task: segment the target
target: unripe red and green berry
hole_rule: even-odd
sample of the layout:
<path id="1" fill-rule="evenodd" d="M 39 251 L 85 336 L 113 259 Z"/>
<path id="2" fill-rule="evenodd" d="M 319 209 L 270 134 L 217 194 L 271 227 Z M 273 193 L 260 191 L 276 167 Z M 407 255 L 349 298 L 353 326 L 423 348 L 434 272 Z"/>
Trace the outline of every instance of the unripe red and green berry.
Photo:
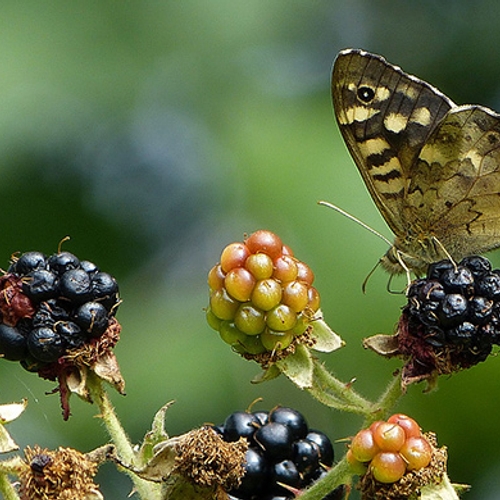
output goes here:
<path id="1" fill-rule="evenodd" d="M 230 243 L 222 252 L 219 264 L 215 265 L 208 273 L 208 283 L 210 291 L 210 306 L 207 311 L 207 321 L 211 327 L 219 332 L 223 340 L 233 346 L 238 352 L 252 354 L 268 351 L 273 352 L 285 349 L 299 336 L 303 334 L 320 306 L 320 298 L 318 292 L 312 285 L 314 276 L 309 266 L 294 257 L 291 249 L 282 243 L 281 239 L 271 231 L 259 230 L 247 237 L 244 242 Z"/>
<path id="2" fill-rule="evenodd" d="M 415 420 L 403 414 L 394 414 L 386 421 L 375 421 L 369 428 L 359 431 L 352 439 L 346 458 L 354 473 L 364 475 L 368 470 L 374 479 L 381 483 L 387 484 L 399 481 L 405 473 L 427 467 L 432 459 L 433 448 L 421 431 L 419 426 Z"/>

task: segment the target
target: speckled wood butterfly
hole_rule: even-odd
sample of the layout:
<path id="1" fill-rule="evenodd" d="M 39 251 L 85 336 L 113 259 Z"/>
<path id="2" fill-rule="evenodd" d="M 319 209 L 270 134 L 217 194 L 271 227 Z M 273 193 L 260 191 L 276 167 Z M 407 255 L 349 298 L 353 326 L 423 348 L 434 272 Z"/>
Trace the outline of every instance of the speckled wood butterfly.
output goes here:
<path id="1" fill-rule="evenodd" d="M 392 247 L 380 261 L 390 273 L 401 273 L 406 267 L 418 275 L 424 273 L 429 263 L 451 256 L 457 261 L 466 256 L 500 247 L 500 115 L 484 107 L 476 105 L 458 106 L 436 88 L 390 64 L 383 57 L 360 50 L 348 49 L 339 53 L 334 65 L 332 79 L 332 91 L 335 114 L 344 139 L 379 210 L 396 237 Z"/>

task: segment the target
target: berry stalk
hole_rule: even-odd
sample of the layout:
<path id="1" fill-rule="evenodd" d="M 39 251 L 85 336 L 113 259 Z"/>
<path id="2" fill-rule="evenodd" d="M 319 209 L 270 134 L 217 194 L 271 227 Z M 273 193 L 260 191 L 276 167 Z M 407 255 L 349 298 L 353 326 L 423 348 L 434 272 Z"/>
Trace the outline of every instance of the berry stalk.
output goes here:
<path id="1" fill-rule="evenodd" d="M 339 462 L 323 477 L 317 481 L 309 488 L 299 495 L 298 500 L 322 500 L 337 487 L 342 484 L 346 485 L 350 485 L 352 481 L 352 472 L 348 463 L 344 457 L 340 462 Z"/>
<path id="2" fill-rule="evenodd" d="M 20 470 L 23 465 L 22 461 L 20 457 L 16 457 L 14 458 L 0 463 L 0 492 L 5 500 L 21 500 L 16 490 L 13 485 L 9 480 L 8 476 L 9 474 L 19 476 Z"/>
<path id="3" fill-rule="evenodd" d="M 132 465 L 138 466 L 141 464 L 136 464 L 135 456 L 132 445 L 116 414 L 107 394 L 103 387 L 102 380 L 92 373 L 89 376 L 87 384 L 93 402 L 99 407 L 101 417 L 116 449 L 119 456 L 122 461 Z M 144 480 L 129 470 L 125 470 L 131 479 L 137 492 L 142 499 L 147 500 L 157 500 L 161 499 L 158 485 Z"/>
<path id="4" fill-rule="evenodd" d="M 373 403 L 359 395 L 352 387 L 352 384 L 343 382 L 338 379 L 330 372 L 326 369 L 325 365 L 314 358 L 313 385 L 309 390 L 310 394 L 316 399 L 327 406 L 340 410 L 368 416 L 373 412 Z"/>

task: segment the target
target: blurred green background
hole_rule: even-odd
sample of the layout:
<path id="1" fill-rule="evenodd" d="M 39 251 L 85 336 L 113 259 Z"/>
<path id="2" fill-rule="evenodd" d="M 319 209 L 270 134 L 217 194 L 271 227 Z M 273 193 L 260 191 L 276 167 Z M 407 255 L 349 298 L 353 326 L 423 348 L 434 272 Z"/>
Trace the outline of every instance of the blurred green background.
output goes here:
<path id="1" fill-rule="evenodd" d="M 207 422 L 219 423 L 233 410 L 246 408 L 256 397 L 265 399 L 256 408 L 269 409 L 278 404 L 295 406 L 310 422 L 338 440 L 356 432 L 361 420 L 323 407 L 282 378 L 257 387 L 249 381 L 260 369 L 232 352 L 205 323 L 203 309 L 207 302 L 206 275 L 225 245 L 261 227 L 275 231 L 313 268 L 327 321 L 348 342 L 346 348 L 322 358 L 346 382 L 356 377 L 356 387 L 372 400 L 380 394 L 399 363 L 385 361 L 362 349 L 361 338 L 378 332 L 392 333 L 405 297 L 386 293 L 387 275 L 377 269 L 364 296 L 360 284 L 387 248 L 383 242 L 339 214 L 317 205 L 317 200 L 330 200 L 390 237 L 342 141 L 333 117 L 329 91 L 330 68 L 338 50 L 357 46 L 384 55 L 387 59 L 437 86 L 458 103 L 474 102 L 500 109 L 500 5 L 493 0 L 451 1 L 340 0 L 336 1 L 252 0 L 117 1 L 2 1 L 0 20 L 0 266 L 6 268 L 12 252 L 38 249 L 51 254 L 65 235 L 72 236 L 63 248 L 96 263 L 119 279 L 123 300 L 118 316 L 124 328 L 116 351 L 127 385 L 127 397 L 110 394 L 124 425 L 135 443 L 141 440 L 159 406 L 175 398 L 167 417 L 167 429 L 172 436 Z M 423 395 L 421 386 L 411 387 L 398 407 L 438 434 L 440 443 L 448 445 L 451 480 L 475 485 L 467 499 L 499 499 L 498 423 L 500 411 L 500 364 L 493 356 L 474 369 L 440 380 L 439 391 Z M 71 446 L 87 451 L 108 440 L 93 407 L 72 397 L 73 416 L 63 424 L 57 395 L 45 395 L 53 386 L 7 361 L 0 363 L 1 403 L 28 397 L 28 411 L 9 428 L 20 445 Z M 106 499 L 127 498 L 131 482 L 107 464 L 97 476 Z M 500 253 L 491 254 L 495 265 L 500 266 Z M 335 445 L 339 457 L 344 445 Z"/>

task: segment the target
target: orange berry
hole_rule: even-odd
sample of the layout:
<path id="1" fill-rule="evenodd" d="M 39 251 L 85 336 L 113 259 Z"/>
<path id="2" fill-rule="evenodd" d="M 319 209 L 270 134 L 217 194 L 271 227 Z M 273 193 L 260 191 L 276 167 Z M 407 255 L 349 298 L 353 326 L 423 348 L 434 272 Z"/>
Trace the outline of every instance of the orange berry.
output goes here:
<path id="1" fill-rule="evenodd" d="M 255 283 L 255 279 L 251 273 L 246 269 L 241 267 L 237 267 L 229 271 L 226 276 L 224 282 L 227 291 L 232 297 L 241 302 L 245 302 L 249 300 L 251 296 Z"/>
<path id="2" fill-rule="evenodd" d="M 246 260 L 250 254 L 248 247 L 243 243 L 239 242 L 235 242 L 230 244 L 225 247 L 221 255 L 220 262 L 223 271 L 227 273 L 229 271 L 234 268 L 243 266 Z"/>
<path id="3" fill-rule="evenodd" d="M 270 231 L 264 230 L 258 230 L 249 236 L 245 241 L 245 243 L 251 253 L 264 253 L 268 255 L 273 259 L 281 254 L 283 245 L 281 239 L 276 235 Z"/>
<path id="4" fill-rule="evenodd" d="M 425 467 L 430 463 L 432 456 L 432 447 L 424 436 L 419 437 L 412 437 L 408 438 L 402 447 L 399 452 L 406 462 L 408 470 L 416 470 Z"/>
<path id="5" fill-rule="evenodd" d="M 370 463 L 370 470 L 374 478 L 381 483 L 393 483 L 399 480 L 406 473 L 406 466 L 405 462 L 398 452 L 380 452 L 374 457 Z"/>

